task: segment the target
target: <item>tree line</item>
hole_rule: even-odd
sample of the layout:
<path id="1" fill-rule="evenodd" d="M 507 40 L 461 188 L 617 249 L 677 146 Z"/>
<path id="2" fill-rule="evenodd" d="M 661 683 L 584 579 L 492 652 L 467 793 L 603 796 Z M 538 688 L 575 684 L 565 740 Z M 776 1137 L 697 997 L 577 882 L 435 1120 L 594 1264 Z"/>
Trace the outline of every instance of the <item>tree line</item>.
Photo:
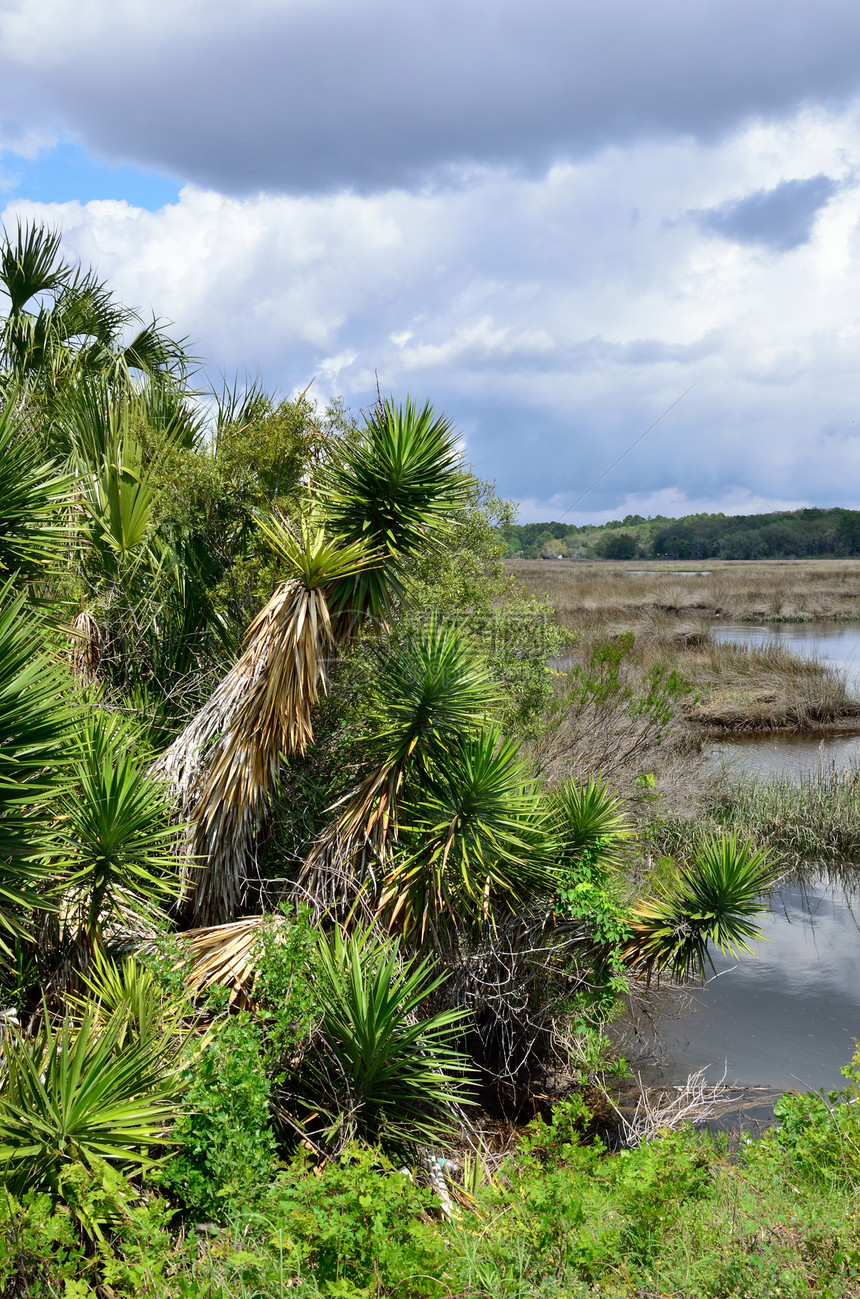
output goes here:
<path id="1" fill-rule="evenodd" d="M 509 557 L 591 559 L 741 560 L 857 557 L 860 553 L 860 511 L 837 507 L 804 509 L 750 515 L 696 514 L 675 519 L 658 516 L 646 519 L 636 514 L 601 525 L 576 526 L 559 523 L 504 524 L 498 529 Z"/>

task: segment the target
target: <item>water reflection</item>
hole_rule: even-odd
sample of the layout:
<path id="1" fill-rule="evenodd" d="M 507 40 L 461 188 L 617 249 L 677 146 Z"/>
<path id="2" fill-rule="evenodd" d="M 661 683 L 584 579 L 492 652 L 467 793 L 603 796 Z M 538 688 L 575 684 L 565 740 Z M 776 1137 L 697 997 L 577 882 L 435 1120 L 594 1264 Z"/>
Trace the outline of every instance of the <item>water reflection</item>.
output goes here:
<path id="1" fill-rule="evenodd" d="M 752 734 L 729 736 L 708 745 L 706 751 L 711 765 L 731 773 L 745 773 L 763 779 L 778 776 L 797 781 L 818 776 L 833 769 L 842 770 L 860 762 L 860 729 L 846 727 L 812 734 L 798 733 Z M 860 624 L 813 623 L 766 626 L 731 624 L 713 626 L 712 634 L 715 641 L 757 647 L 780 646 L 799 656 L 815 658 L 843 673 L 850 692 L 860 697 Z"/>
<path id="2" fill-rule="evenodd" d="M 800 624 L 781 624 L 766 626 L 754 626 L 739 624 L 715 625 L 712 629 L 713 639 L 718 642 L 739 644 L 758 647 L 775 645 L 780 646 L 801 657 L 815 658 L 836 668 L 844 673 L 850 689 L 860 692 L 860 623 L 811 622 Z"/>
<path id="3" fill-rule="evenodd" d="M 667 995 L 648 1041 L 639 1023 L 639 1047 L 649 1053 L 659 1076 L 676 1079 L 705 1066 L 709 1081 L 743 1085 L 763 1084 L 781 1089 L 832 1089 L 844 1084 L 839 1069 L 851 1059 L 855 1035 L 860 1035 L 860 913 L 844 887 L 817 879 L 803 887 L 786 888 L 773 899 L 773 909 L 761 925 L 768 940 L 754 945 L 757 960 L 748 956 L 737 962 L 716 957 L 717 975 L 685 996 Z"/>

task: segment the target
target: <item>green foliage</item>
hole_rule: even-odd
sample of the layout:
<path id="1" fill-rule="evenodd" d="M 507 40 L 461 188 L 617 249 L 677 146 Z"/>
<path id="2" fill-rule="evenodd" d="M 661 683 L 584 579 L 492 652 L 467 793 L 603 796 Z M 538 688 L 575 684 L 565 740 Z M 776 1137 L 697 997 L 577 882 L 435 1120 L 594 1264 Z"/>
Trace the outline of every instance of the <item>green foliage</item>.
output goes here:
<path id="1" fill-rule="evenodd" d="M 391 925 L 397 923 L 420 941 L 453 925 L 487 923 L 495 901 L 511 909 L 537 893 L 551 891 L 555 879 L 550 865 L 553 836 L 548 808 L 529 780 L 516 743 L 504 738 L 498 728 L 490 727 L 472 736 L 466 735 L 439 754 L 425 785 L 409 792 L 403 807 L 401 836 L 403 856 L 387 874 L 381 905 L 388 912 Z"/>
<path id="2" fill-rule="evenodd" d="M 25 593 L 14 594 L 11 578 L 0 589 L 0 771 L 0 948 L 7 956 L 11 951 L 4 937 L 24 937 L 29 933 L 25 919 L 27 913 L 46 904 L 43 880 L 51 871 L 45 804 L 55 798 L 63 786 L 63 751 L 74 715 L 62 701 L 62 678 L 42 649 L 43 633 L 38 623 L 24 615 Z"/>
<path id="3" fill-rule="evenodd" d="M 93 943 L 103 922 L 111 913 L 121 919 L 135 914 L 152 915 L 152 901 L 172 898 L 178 890 L 177 863 L 171 851 L 177 833 L 171 822 L 172 810 L 162 787 L 147 775 L 147 754 L 134 747 L 136 738 L 122 719 L 95 708 L 81 716 L 72 741 L 71 785 L 61 802 L 60 834 L 69 876 L 66 897 L 79 900 L 81 929 Z"/>
<path id="4" fill-rule="evenodd" d="M 43 1027 L 31 1041 L 9 1029 L 3 1048 L 3 1092 L 0 1101 L 0 1163 L 7 1188 L 16 1195 L 31 1187 L 49 1192 L 55 1199 L 66 1199 L 68 1177 L 78 1178 L 80 1169 L 97 1174 L 105 1162 L 119 1168 L 151 1164 L 148 1148 L 161 1139 L 176 1115 L 177 1080 L 161 1037 L 143 1041 L 126 1036 L 124 1015 L 99 1024 L 93 1007 L 87 1008 L 77 1023 L 67 1018 L 56 1028 L 46 1014 Z"/>
<path id="5" fill-rule="evenodd" d="M 329 939 L 321 938 L 317 949 L 317 968 L 324 983 L 320 992 L 322 1048 L 308 1052 L 294 1087 L 309 1113 L 305 1120 L 306 1130 L 338 1149 L 358 1138 L 399 1154 L 411 1152 L 417 1144 L 442 1142 L 453 1130 L 456 1106 L 468 1103 L 467 1059 L 452 1046 L 465 1012 L 456 1009 L 422 1017 L 421 1005 L 444 981 L 444 975 L 433 976 L 431 963 L 425 960 L 403 966 L 397 942 L 374 939 L 370 930 L 345 936 L 336 928 Z M 315 1123 L 311 1115 L 315 1110 L 321 1117 Z"/>
<path id="6" fill-rule="evenodd" d="M 414 766 L 425 773 L 459 736 L 479 726 L 499 696 L 473 642 L 450 624 L 432 616 L 407 637 L 390 640 L 384 650 L 370 688 L 370 733 L 363 738 L 378 769 L 392 769 L 411 759 Z"/>
<path id="7" fill-rule="evenodd" d="M 12 405 L 8 404 L 0 413 L 0 579 L 15 573 L 19 579 L 31 580 L 41 575 L 47 566 L 62 559 L 68 550 L 71 538 L 70 526 L 67 515 L 72 478 L 58 473 L 54 462 L 44 463 L 32 441 L 17 425 Z"/>
<path id="8" fill-rule="evenodd" d="M 272 1244 L 289 1257 L 297 1272 L 314 1277 L 324 1295 L 346 1299 L 360 1299 L 375 1294 L 407 1293 L 415 1299 L 440 1299 L 446 1290 L 444 1278 L 448 1270 L 448 1245 L 431 1223 L 435 1198 L 429 1190 L 416 1185 L 408 1171 L 396 1171 L 381 1152 L 356 1146 L 347 1148 L 341 1161 L 329 1162 L 313 1177 L 303 1156 L 297 1156 L 289 1170 L 278 1175 L 262 1207 L 264 1227 Z"/>
<path id="9" fill-rule="evenodd" d="M 362 573 L 352 581 L 344 581 L 331 597 L 333 608 L 359 618 L 366 613 L 377 619 L 387 613 L 392 595 L 403 590 L 400 571 L 404 562 L 418 551 L 438 546 L 440 535 L 466 504 L 464 476 L 451 420 L 436 414 L 429 403 L 419 410 L 410 398 L 401 406 L 387 400 L 367 417 L 364 430 L 327 465 L 318 495 L 330 527 L 350 541 L 363 541 L 370 550 L 383 552 L 387 560 L 382 567 Z"/>
<path id="10" fill-rule="evenodd" d="M 777 872 L 768 852 L 740 842 L 732 835 L 706 837 L 694 853 L 689 864 L 669 873 L 655 896 L 638 903 L 631 921 L 633 936 L 627 953 L 647 976 L 667 972 L 678 978 L 697 976 L 704 978 L 707 965 L 714 969 L 709 949 L 711 943 L 735 958 L 742 951 L 750 951 L 748 941 L 762 936 L 753 918 L 768 911 L 762 896 L 774 885 Z"/>
<path id="11" fill-rule="evenodd" d="M 94 273 L 61 260 L 60 232 L 38 223 L 19 223 L 13 236 L 4 231 L 0 247 L 0 290 L 8 300 L 7 315 L 0 325 L 0 383 L 7 397 L 17 389 L 27 391 L 49 410 L 59 395 L 73 388 L 81 379 L 93 374 L 109 376 L 114 383 L 129 386 L 133 372 L 184 375 L 188 362 L 182 347 L 158 329 L 157 321 L 145 324 L 136 312 L 120 304 Z M 128 340 L 128 330 L 137 326 L 137 333 Z"/>
<path id="12" fill-rule="evenodd" d="M 650 520 L 636 514 L 601 525 L 574 525 L 555 522 L 518 525 L 509 520 L 500 521 L 499 532 L 508 553 L 530 559 L 553 556 L 629 561 L 637 556 L 680 561 L 772 559 L 851 556 L 860 553 L 860 510 L 809 508 L 755 515 L 698 514 L 672 519 L 659 515 Z"/>
<path id="13" fill-rule="evenodd" d="M 292 907 L 282 903 L 281 916 L 262 927 L 251 952 L 257 972 L 254 993 L 258 1021 L 264 1025 L 267 1049 L 276 1060 L 292 1053 L 308 1040 L 321 1016 L 318 989 L 313 978 L 315 954 L 319 938 L 310 909 L 304 906 Z"/>
<path id="14" fill-rule="evenodd" d="M 179 1197 L 194 1214 L 207 1220 L 223 1221 L 232 1212 L 253 1203 L 273 1176 L 276 1144 L 270 1120 L 271 1083 L 267 1073 L 261 1029 L 246 1011 L 227 1016 L 217 1027 L 205 1048 L 192 1059 L 185 1070 L 185 1108 L 174 1129 L 174 1140 L 180 1148 L 158 1173 L 159 1184 Z"/>

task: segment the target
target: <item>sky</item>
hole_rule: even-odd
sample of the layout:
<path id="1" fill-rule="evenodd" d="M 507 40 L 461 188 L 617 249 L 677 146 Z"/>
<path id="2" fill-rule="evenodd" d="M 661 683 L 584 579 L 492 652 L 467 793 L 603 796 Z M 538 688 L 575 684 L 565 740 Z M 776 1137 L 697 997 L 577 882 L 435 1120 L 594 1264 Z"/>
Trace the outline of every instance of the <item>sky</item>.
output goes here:
<path id="1" fill-rule="evenodd" d="M 860 6 L 849 0 L 473 0 L 90 0 L 0 0 L 0 208 L 7 230 L 21 217 L 60 226 L 67 254 L 95 267 L 126 302 L 171 323 L 212 377 L 256 376 L 279 395 L 339 396 L 357 413 L 381 391 L 431 401 L 456 420 L 475 471 L 521 505 L 520 518 L 597 522 L 631 513 L 754 512 L 815 504 L 860 507 Z M 654 428 L 590 491 L 586 489 L 656 421 Z"/>

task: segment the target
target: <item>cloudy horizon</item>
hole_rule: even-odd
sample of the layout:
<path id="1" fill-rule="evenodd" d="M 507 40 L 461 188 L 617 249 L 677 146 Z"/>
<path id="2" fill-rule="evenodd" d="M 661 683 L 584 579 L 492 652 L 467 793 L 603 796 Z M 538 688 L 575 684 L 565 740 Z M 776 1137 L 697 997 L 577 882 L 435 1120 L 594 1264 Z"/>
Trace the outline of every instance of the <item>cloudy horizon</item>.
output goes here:
<path id="1" fill-rule="evenodd" d="M 125 301 L 173 322 L 214 374 L 247 372 L 284 396 L 312 385 L 319 401 L 339 395 L 356 411 L 382 390 L 430 399 L 456 419 L 475 470 L 521 504 L 521 518 L 599 521 L 631 513 L 756 512 L 815 504 L 860 507 L 860 9 L 838 0 L 818 4 L 658 0 L 648 10 L 630 0 L 562 5 L 558 0 L 421 0 L 408 7 L 390 0 L 252 0 L 239 11 L 221 0 L 135 1 L 0 0 L 0 196 L 5 224 L 31 217 L 62 226 L 67 253 L 95 266 Z M 650 433 L 577 505 L 581 493 L 668 409 Z"/>

